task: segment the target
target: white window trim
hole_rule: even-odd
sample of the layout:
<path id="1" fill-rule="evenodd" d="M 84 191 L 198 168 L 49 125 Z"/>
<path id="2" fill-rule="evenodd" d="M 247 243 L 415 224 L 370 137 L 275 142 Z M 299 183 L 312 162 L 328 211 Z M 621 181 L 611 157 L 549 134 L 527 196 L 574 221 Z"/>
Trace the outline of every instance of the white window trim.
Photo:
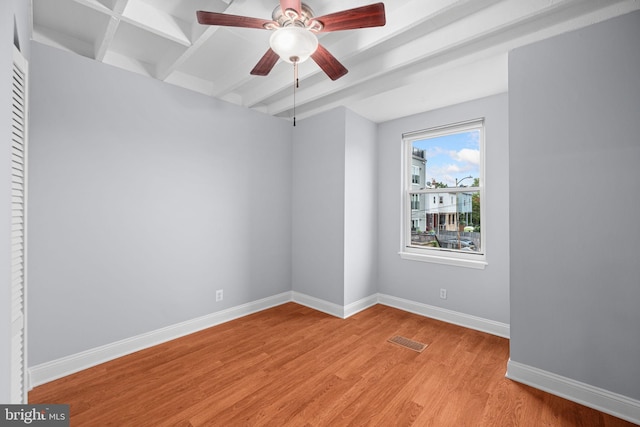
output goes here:
<path id="1" fill-rule="evenodd" d="M 478 269 L 484 269 L 488 264 L 486 257 L 486 217 L 485 212 L 486 208 L 485 175 L 485 151 L 484 118 L 478 119 L 402 134 L 402 163 L 401 167 L 402 173 L 401 188 L 402 200 L 400 222 L 401 234 L 399 255 L 402 259 Z M 467 253 L 443 249 L 417 248 L 409 246 L 407 242 L 411 241 L 411 228 L 406 226 L 411 224 L 410 193 L 411 189 L 411 152 L 413 142 L 422 139 L 440 136 L 448 134 L 455 128 L 455 132 L 463 132 L 469 130 L 480 128 L 482 142 L 480 146 L 480 180 L 478 189 L 482 200 L 480 213 L 482 218 L 481 231 L 482 253 Z M 444 191 L 459 192 L 468 191 L 468 188 L 461 189 L 449 188 Z"/>

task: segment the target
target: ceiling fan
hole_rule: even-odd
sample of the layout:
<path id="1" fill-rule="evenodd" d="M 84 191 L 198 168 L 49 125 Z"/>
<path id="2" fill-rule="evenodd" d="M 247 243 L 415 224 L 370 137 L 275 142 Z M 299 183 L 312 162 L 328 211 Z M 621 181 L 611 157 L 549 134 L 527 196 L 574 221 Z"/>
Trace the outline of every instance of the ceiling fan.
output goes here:
<path id="1" fill-rule="evenodd" d="M 249 74 L 266 76 L 276 64 L 279 58 L 294 65 L 297 71 L 297 64 L 302 62 L 311 57 L 317 64 L 333 81 L 345 75 L 348 71 L 328 50 L 318 43 L 316 34 L 344 30 L 382 26 L 386 23 L 384 3 L 377 3 L 316 17 L 310 7 L 298 0 L 280 0 L 279 5 L 274 9 L 271 20 L 219 13 L 215 12 L 197 11 L 197 19 L 200 24 L 273 30 L 270 40 L 270 47 Z"/>

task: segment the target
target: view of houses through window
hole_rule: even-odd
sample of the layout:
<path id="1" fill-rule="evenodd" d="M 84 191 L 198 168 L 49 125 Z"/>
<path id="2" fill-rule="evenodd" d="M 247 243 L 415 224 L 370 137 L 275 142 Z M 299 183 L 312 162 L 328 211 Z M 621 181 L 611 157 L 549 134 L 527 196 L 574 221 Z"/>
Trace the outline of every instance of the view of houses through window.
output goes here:
<path id="1" fill-rule="evenodd" d="M 405 210 L 405 246 L 417 249 L 461 251 L 475 253 L 482 253 L 481 194 L 481 148 L 483 136 L 483 121 L 479 120 L 425 131 L 405 136 L 405 150 L 409 176 L 405 177 L 407 199 L 409 203 L 410 215 Z"/>

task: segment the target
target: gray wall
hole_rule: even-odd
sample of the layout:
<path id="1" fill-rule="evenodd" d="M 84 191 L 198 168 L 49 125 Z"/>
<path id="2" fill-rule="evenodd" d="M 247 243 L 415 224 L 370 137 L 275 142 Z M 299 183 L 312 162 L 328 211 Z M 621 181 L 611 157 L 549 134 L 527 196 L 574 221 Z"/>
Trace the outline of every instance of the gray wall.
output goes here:
<path id="1" fill-rule="evenodd" d="M 379 125 L 378 142 L 378 208 L 379 222 L 378 237 L 379 293 L 443 308 L 503 323 L 509 324 L 509 220 L 508 199 L 509 189 L 508 102 L 506 94 L 494 96 L 384 123 Z M 401 142 L 403 133 L 473 119 L 485 117 L 486 215 L 484 219 L 486 254 L 488 266 L 482 270 L 401 259 L 399 255 L 401 226 Z M 439 288 L 448 289 L 448 297 L 445 301 L 439 298 Z"/>
<path id="2" fill-rule="evenodd" d="M 618 18 L 516 50 L 509 57 L 510 142 L 511 284 L 511 360 L 640 400 L 640 260 L 638 251 L 640 207 L 637 188 L 640 174 L 640 12 Z"/>
<path id="3" fill-rule="evenodd" d="M 31 366 L 289 290 L 291 286 L 291 128 L 288 122 L 242 108 L 36 43 L 32 44 L 29 248 L 29 362 Z M 224 289 L 224 301 L 215 303 L 215 289 Z"/>
<path id="4" fill-rule="evenodd" d="M 29 48 L 30 25 L 29 4 L 26 0 L 0 1 L 0 138 L 2 142 L 0 158 L 7 159 L 0 164 L 0 175 L 7 178 L 0 181 L 0 198 L 3 202 L 0 211 L 0 239 L 4 244 L 0 246 L 0 344 L 0 398 L 0 402 L 5 403 L 10 401 L 11 367 L 10 360 L 11 338 L 11 259 L 10 255 L 11 229 L 11 182 L 10 178 L 11 170 L 10 158 L 11 144 L 11 102 L 13 49 L 14 43 L 19 46 L 24 57 L 28 60 L 30 55 Z"/>
<path id="5" fill-rule="evenodd" d="M 377 125 L 351 111 L 346 109 L 345 159 L 344 222 L 344 306 L 377 293 L 377 174 L 377 149 L 376 145 Z"/>
<path id="6" fill-rule="evenodd" d="M 375 187 L 376 149 L 375 143 L 376 125 L 352 112 L 341 107 L 298 122 L 294 132 L 293 157 L 293 238 L 292 242 L 293 258 L 292 286 L 294 291 L 342 306 L 346 305 L 376 293 L 376 191 Z"/>
<path id="7" fill-rule="evenodd" d="M 294 129 L 292 189 L 292 287 L 294 291 L 342 306 L 344 301 L 344 187 L 345 165 L 344 161 L 345 121 L 345 108 L 337 108 L 310 118 L 299 121 Z"/>

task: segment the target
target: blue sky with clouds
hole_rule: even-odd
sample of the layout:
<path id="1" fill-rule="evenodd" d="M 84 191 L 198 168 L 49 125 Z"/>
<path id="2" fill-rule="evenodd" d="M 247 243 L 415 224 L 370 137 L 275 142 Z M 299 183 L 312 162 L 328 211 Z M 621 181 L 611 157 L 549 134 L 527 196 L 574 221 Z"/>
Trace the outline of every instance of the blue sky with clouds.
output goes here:
<path id="1" fill-rule="evenodd" d="M 424 149 L 427 160 L 425 180 L 429 181 L 433 178 L 438 182 L 446 183 L 449 187 L 455 187 L 456 181 L 468 176 L 475 178 L 479 177 L 480 163 L 479 131 L 475 130 L 456 134 L 441 136 L 413 142 L 413 147 Z M 473 185 L 473 178 L 463 180 L 462 185 L 469 186 Z"/>

